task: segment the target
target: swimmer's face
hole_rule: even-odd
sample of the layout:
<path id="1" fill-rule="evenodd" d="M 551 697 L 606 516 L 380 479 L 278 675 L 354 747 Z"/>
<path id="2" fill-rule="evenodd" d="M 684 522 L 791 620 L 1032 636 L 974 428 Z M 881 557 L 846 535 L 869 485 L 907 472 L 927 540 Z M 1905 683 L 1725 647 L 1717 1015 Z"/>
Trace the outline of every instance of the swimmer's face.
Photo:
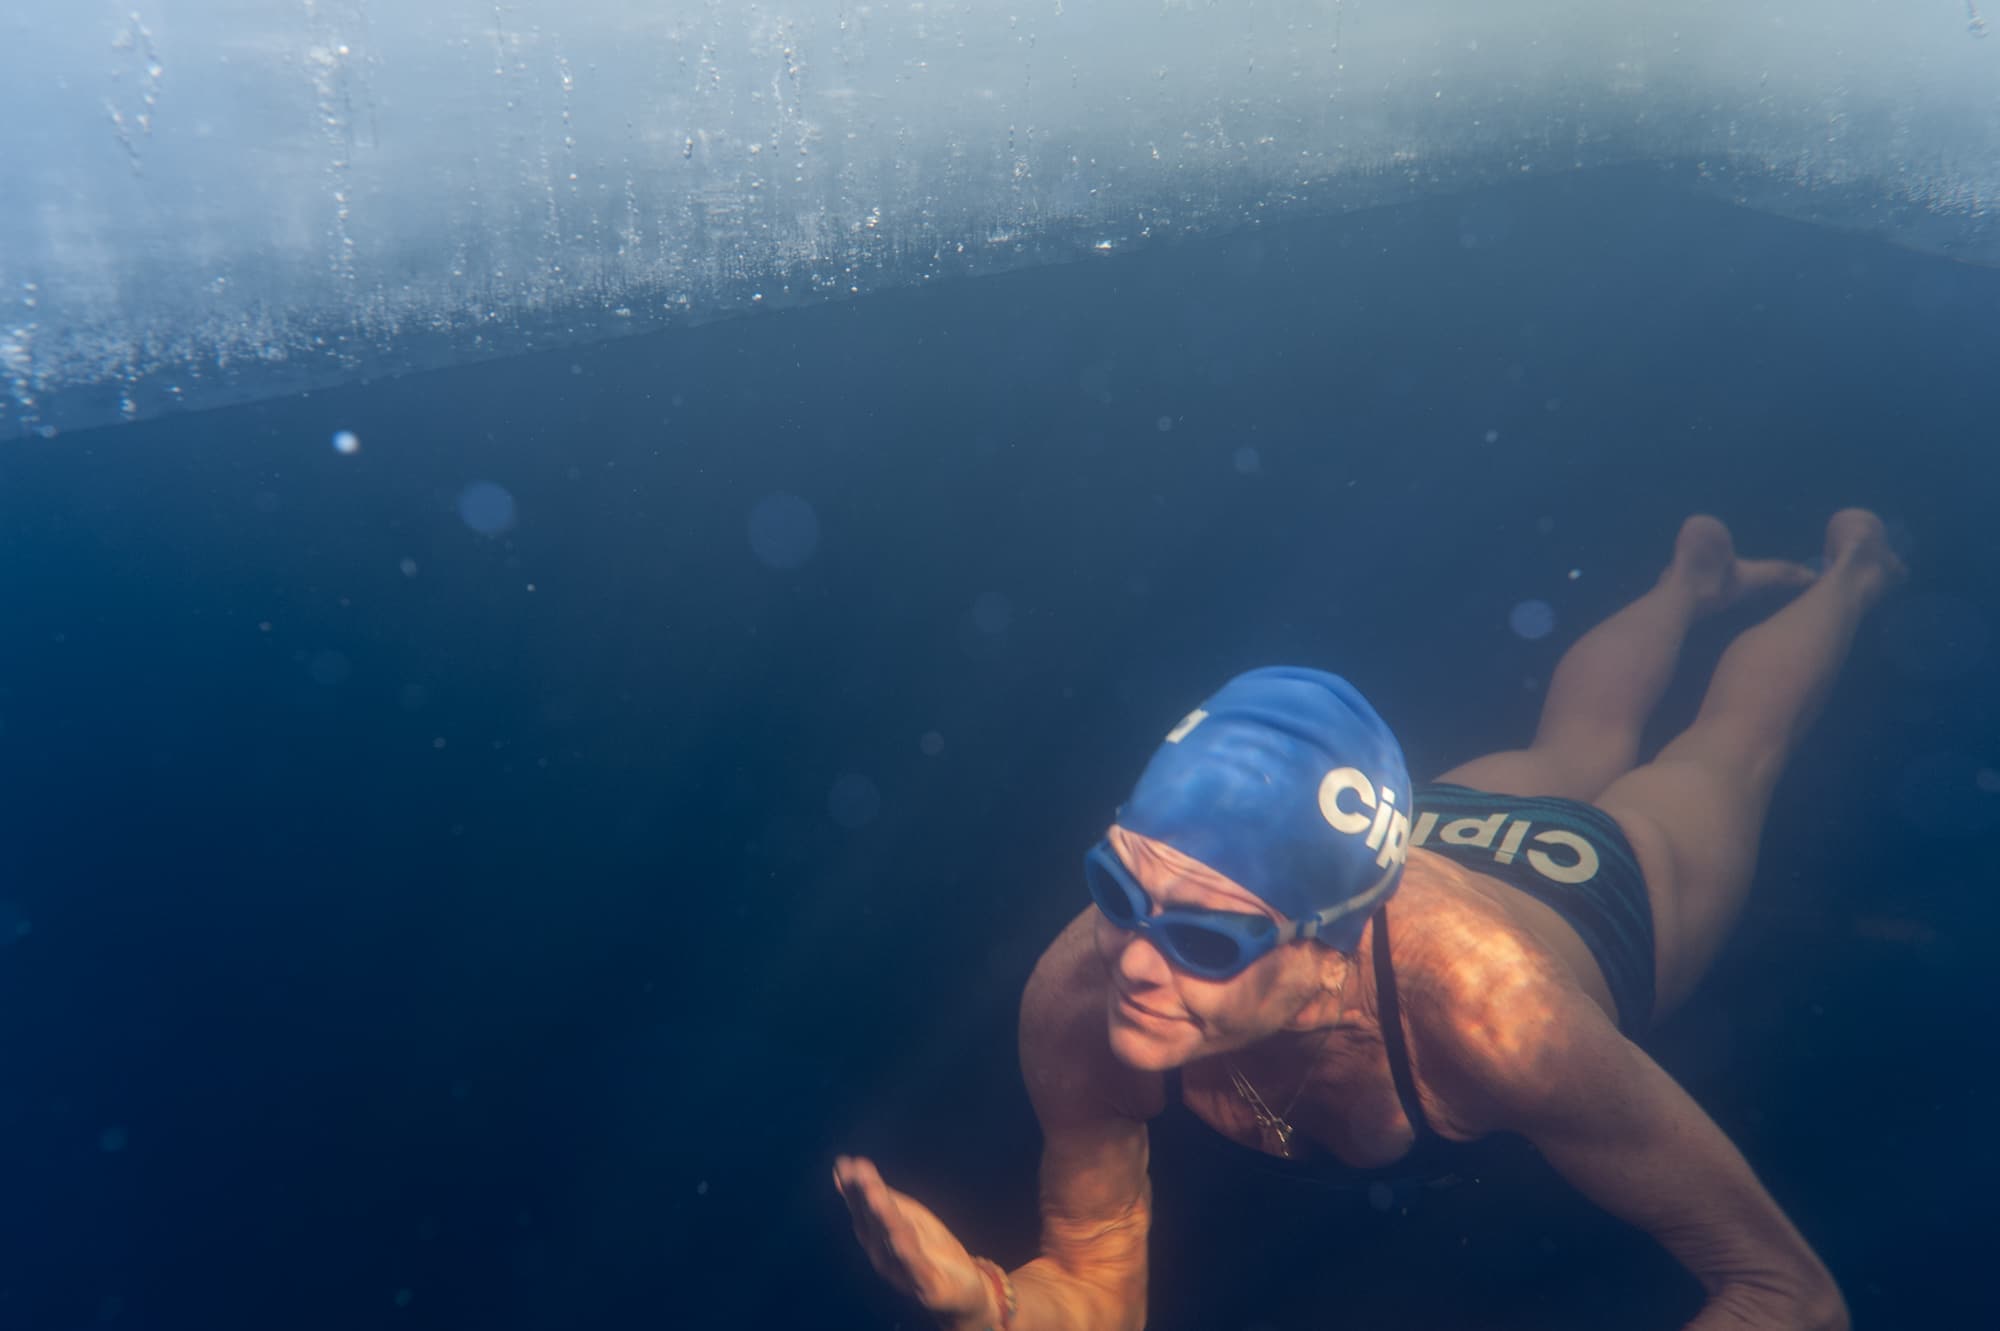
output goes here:
<path id="1" fill-rule="evenodd" d="M 1142 934 L 1117 927 L 1101 910 L 1094 913 L 1095 945 L 1108 970 L 1107 1015 L 1111 1048 L 1120 1061 L 1139 1069 L 1161 1070 L 1256 1043 L 1278 1031 L 1323 990 L 1319 945 L 1301 940 L 1278 947 L 1227 980 L 1207 980 L 1177 968 Z M 1161 843 L 1114 826 L 1109 833 L 1110 845 L 1148 895 L 1151 914 L 1170 907 L 1260 914 L 1282 925 L 1284 917 L 1233 881 Z"/>

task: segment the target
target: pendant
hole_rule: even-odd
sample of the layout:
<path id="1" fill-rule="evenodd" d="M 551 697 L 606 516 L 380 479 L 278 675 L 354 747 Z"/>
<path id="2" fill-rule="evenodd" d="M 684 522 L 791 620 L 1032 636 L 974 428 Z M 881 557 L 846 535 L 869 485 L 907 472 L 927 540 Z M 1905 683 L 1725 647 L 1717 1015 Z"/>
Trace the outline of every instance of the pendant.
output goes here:
<path id="1" fill-rule="evenodd" d="M 1292 1131 L 1291 1125 L 1281 1122 L 1263 1124 L 1266 1150 L 1273 1151 L 1282 1158 L 1288 1159 L 1292 1158 L 1290 1144 Z"/>

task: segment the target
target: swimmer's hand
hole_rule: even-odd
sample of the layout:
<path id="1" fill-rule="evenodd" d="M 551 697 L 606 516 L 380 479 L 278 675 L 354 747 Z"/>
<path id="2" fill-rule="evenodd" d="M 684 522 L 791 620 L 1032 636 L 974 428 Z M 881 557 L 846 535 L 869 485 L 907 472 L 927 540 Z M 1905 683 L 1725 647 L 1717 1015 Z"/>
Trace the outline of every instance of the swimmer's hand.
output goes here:
<path id="1" fill-rule="evenodd" d="M 918 1301 L 929 1312 L 950 1324 L 961 1320 L 982 1325 L 997 1316 L 990 1284 L 966 1248 L 929 1209 L 909 1196 L 889 1188 L 871 1161 L 856 1157 L 836 1157 L 833 1180 L 849 1208 L 855 1233 L 875 1269 L 895 1288 Z"/>

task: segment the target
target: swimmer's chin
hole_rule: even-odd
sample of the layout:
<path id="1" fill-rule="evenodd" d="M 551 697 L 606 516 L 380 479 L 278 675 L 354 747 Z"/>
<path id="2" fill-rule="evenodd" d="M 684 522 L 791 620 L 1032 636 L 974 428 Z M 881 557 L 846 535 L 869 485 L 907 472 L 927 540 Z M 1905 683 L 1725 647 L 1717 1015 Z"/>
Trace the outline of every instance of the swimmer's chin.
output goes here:
<path id="1" fill-rule="evenodd" d="M 1122 1026 L 1114 1019 L 1109 1032 L 1109 1047 L 1114 1057 L 1122 1064 L 1137 1071 L 1162 1072 L 1182 1065 L 1188 1061 L 1189 1051 L 1180 1047 L 1180 1042 L 1163 1040 Z"/>

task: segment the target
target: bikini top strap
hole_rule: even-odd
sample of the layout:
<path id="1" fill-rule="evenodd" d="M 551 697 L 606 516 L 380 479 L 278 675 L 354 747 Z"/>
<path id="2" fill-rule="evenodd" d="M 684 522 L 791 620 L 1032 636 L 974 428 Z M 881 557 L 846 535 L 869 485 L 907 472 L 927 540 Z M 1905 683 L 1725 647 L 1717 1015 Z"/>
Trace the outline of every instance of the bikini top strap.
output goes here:
<path id="1" fill-rule="evenodd" d="M 1386 902 L 1374 915 L 1373 957 L 1375 966 L 1381 1028 L 1396 1093 L 1405 1114 L 1411 1124 L 1418 1144 L 1435 1135 L 1426 1119 L 1416 1090 L 1408 1047 L 1402 1023 L 1391 961 Z"/>

